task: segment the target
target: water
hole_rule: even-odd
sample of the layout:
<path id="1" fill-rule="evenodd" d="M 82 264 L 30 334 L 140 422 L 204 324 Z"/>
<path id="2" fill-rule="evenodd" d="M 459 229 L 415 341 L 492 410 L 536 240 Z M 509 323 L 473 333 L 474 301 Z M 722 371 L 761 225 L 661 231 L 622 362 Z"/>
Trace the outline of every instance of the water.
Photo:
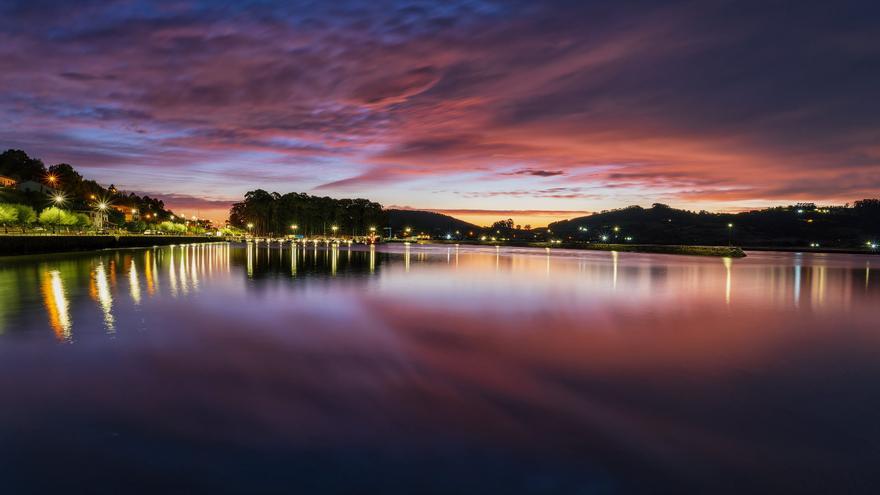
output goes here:
<path id="1" fill-rule="evenodd" d="M 880 316 L 880 257 L 756 252 L 738 260 L 621 253 L 438 246 L 322 249 L 211 244 L 0 260 L 0 493 L 86 492 L 91 493 L 489 493 L 876 492 L 880 484 L 880 338 L 877 321 Z"/>

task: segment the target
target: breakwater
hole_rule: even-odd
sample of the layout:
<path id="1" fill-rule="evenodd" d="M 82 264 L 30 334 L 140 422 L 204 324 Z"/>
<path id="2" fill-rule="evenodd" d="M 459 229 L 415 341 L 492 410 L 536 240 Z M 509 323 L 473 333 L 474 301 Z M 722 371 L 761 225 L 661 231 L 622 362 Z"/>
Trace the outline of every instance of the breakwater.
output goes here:
<path id="1" fill-rule="evenodd" d="M 218 238 L 201 236 L 182 236 L 112 235 L 0 235 L 0 256 L 8 256 L 108 249 L 160 246 L 179 244 L 217 242 Z"/>

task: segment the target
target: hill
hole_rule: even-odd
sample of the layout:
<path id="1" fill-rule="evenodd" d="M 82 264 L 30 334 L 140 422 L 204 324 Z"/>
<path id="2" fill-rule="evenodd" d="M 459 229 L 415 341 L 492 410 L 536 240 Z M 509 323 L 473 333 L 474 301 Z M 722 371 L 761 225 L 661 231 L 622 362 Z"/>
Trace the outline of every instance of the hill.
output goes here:
<path id="1" fill-rule="evenodd" d="M 660 204 L 647 208 L 634 206 L 553 223 L 548 226 L 552 237 L 574 240 L 602 241 L 604 235 L 608 242 L 629 242 L 646 244 L 723 245 L 730 240 L 733 244 L 746 247 L 801 247 L 819 243 L 822 247 L 857 248 L 880 239 L 880 200 L 861 200 L 851 206 L 821 207 L 808 203 L 733 214 L 685 211 Z"/>
<path id="2" fill-rule="evenodd" d="M 407 227 L 412 229 L 413 234 L 428 234 L 438 238 L 448 234 L 453 234 L 457 231 L 463 233 L 472 231 L 481 232 L 482 228 L 473 224 L 442 214 L 428 211 L 412 210 L 390 209 L 386 211 L 389 225 L 394 233 L 404 231 Z"/>

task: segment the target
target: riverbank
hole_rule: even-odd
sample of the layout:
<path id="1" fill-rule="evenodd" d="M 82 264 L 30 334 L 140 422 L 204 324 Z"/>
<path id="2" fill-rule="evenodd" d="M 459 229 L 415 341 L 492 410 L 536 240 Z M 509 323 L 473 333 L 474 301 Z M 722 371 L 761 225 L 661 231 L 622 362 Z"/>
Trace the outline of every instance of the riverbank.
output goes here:
<path id="1" fill-rule="evenodd" d="M 490 242 L 459 240 L 455 241 L 436 240 L 418 241 L 419 243 L 434 244 L 459 244 L 489 246 L 553 248 L 607 251 L 700 256 L 726 257 L 741 258 L 747 255 L 740 247 L 716 246 L 662 245 L 632 244 L 580 243 L 567 242 L 558 243 L 542 242 Z M 389 240 L 388 242 L 405 242 L 403 241 Z"/>
<path id="2" fill-rule="evenodd" d="M 177 244 L 216 242 L 217 238 L 201 236 L 165 236 L 131 235 L 116 236 L 112 235 L 0 235 L 0 256 L 11 256 L 96 250 L 107 249 L 161 246 Z"/>

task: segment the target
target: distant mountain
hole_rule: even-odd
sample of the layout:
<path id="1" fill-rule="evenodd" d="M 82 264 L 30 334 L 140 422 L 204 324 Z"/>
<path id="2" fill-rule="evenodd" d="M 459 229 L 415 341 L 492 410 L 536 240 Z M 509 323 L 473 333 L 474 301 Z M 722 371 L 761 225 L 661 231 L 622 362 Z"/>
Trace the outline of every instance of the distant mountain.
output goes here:
<path id="1" fill-rule="evenodd" d="M 453 234 L 457 231 L 464 233 L 471 231 L 478 232 L 483 228 L 447 215 L 427 211 L 392 209 L 386 211 L 388 218 L 388 224 L 394 232 L 402 231 L 407 227 L 411 228 L 414 234 L 426 233 L 435 236 L 442 236 L 448 233 Z"/>
<path id="2" fill-rule="evenodd" d="M 866 242 L 876 242 L 880 234 L 880 203 L 876 200 L 857 201 L 852 207 L 819 207 L 809 203 L 731 214 L 685 211 L 658 204 L 648 209 L 634 206 L 553 223 L 547 227 L 552 231 L 551 237 L 575 240 L 601 241 L 604 235 L 609 242 L 628 242 L 649 244 L 724 245 L 730 239 L 733 244 L 741 246 L 807 246 L 815 242 L 824 247 L 863 247 Z"/>

